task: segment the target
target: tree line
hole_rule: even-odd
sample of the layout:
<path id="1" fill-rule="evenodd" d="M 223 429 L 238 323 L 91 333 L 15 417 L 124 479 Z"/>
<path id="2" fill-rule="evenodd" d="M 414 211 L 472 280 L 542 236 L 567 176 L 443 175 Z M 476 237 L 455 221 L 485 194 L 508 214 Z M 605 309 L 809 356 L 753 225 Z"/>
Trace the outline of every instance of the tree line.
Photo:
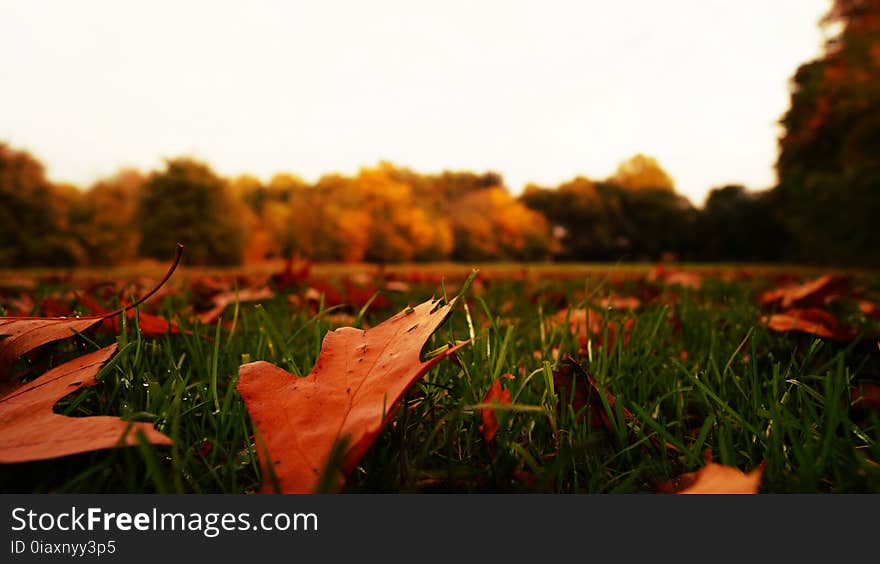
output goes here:
<path id="1" fill-rule="evenodd" d="M 85 189 L 49 182 L 37 157 L 0 142 L 0 267 L 96 265 L 118 264 L 139 256 L 165 259 L 177 240 L 187 245 L 187 260 L 193 264 L 227 265 L 297 255 L 315 260 L 389 262 L 409 261 L 568 260 L 655 260 L 666 257 L 695 261 L 776 261 L 879 266 L 880 254 L 874 222 L 880 217 L 880 0 L 836 0 L 822 24 L 837 26 L 821 57 L 800 66 L 793 77 L 790 109 L 782 116 L 776 186 L 756 192 L 737 185 L 714 188 L 701 209 L 676 192 L 671 178 L 654 159 L 640 154 L 622 163 L 612 177 L 600 180 L 578 177 L 554 187 L 527 186 L 519 197 L 512 196 L 499 173 L 456 171 L 425 175 L 384 161 L 350 176 L 329 173 L 312 184 L 292 174 L 279 174 L 265 182 L 252 176 L 224 179 L 207 165 L 187 157 L 168 159 L 164 169 L 146 173 L 126 169 Z"/>
<path id="2" fill-rule="evenodd" d="M 384 161 L 350 176 L 329 174 L 310 184 L 294 174 L 278 174 L 265 183 L 252 176 L 224 179 L 204 163 L 185 157 L 167 159 L 164 169 L 146 173 L 126 169 L 84 190 L 48 181 L 41 163 L 28 153 L 0 143 L 0 191 L 4 204 L 0 210 L 0 234 L 3 240 L 0 263 L 3 267 L 113 265 L 141 257 L 165 259 L 178 240 L 186 245 L 189 264 L 230 265 L 298 255 L 319 261 L 375 262 L 437 261 L 652 260 L 671 255 L 686 260 L 772 260 L 778 234 L 769 194 L 749 192 L 739 185 L 713 190 L 704 209 L 698 209 L 674 190 L 671 178 L 654 159 L 640 154 L 622 163 L 613 177 L 599 182 L 580 177 L 556 187 L 528 186 L 518 198 L 511 195 L 499 174 L 449 171 L 438 174 L 422 174 Z"/>

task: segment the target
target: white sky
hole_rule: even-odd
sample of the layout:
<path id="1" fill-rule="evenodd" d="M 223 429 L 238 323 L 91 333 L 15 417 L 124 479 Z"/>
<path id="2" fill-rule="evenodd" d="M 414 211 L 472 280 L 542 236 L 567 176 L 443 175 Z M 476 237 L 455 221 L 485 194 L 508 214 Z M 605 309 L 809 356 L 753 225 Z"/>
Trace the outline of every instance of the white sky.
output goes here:
<path id="1" fill-rule="evenodd" d="M 225 176 L 251 172 L 264 179 L 284 170 L 312 180 L 329 171 L 349 173 L 383 159 L 427 173 L 446 169 L 495 170 L 502 173 L 515 194 L 529 181 L 552 186 L 580 174 L 599 179 L 612 174 L 618 162 L 640 151 L 655 157 L 674 178 L 680 191 L 699 204 L 711 187 L 734 182 L 760 189 L 774 184 L 779 119 L 789 104 L 788 80 L 799 64 L 821 53 L 822 36 L 817 24 L 831 0 L 584 0 L 571 2 L 490 0 L 416 2 L 412 0 L 220 2 L 0 1 L 0 139 L 32 152 L 46 164 L 51 179 L 86 185 L 127 165 L 147 170 L 160 167 L 162 158 L 188 153 L 207 161 Z"/>

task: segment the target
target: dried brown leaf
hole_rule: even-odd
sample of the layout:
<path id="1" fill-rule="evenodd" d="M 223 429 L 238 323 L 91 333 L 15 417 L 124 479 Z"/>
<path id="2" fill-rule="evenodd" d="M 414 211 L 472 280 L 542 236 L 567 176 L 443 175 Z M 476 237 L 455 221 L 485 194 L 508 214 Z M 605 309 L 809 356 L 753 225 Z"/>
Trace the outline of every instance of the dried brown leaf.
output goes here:
<path id="1" fill-rule="evenodd" d="M 122 445 L 136 445 L 138 431 L 142 431 L 147 441 L 156 444 L 170 444 L 171 440 L 149 424 L 127 422 L 113 416 L 69 417 L 53 413 L 53 405 L 60 399 L 80 389 L 98 384 L 95 378 L 102 365 L 116 352 L 116 344 L 77 358 L 55 368 L 0 399 L 0 463 L 15 463 L 48 459 Z"/>
<path id="2" fill-rule="evenodd" d="M 0 317 L 0 337 L 4 337 L 0 342 L 0 389 L 5 393 L 16 386 L 12 373 L 12 366 L 20 356 L 45 344 L 70 337 L 79 332 L 85 331 L 100 322 L 132 309 L 155 294 L 170 277 L 179 263 L 183 247 L 178 245 L 176 256 L 171 266 L 161 281 L 149 292 L 131 304 L 112 312 L 88 316 L 70 318 L 66 317 Z"/>

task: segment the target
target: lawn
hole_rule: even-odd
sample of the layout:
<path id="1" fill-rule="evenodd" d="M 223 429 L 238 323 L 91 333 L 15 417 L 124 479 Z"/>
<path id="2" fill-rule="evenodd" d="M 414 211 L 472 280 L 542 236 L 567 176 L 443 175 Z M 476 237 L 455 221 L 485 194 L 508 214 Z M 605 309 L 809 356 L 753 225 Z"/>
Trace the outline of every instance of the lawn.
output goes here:
<path id="1" fill-rule="evenodd" d="M 872 272 L 837 273 L 817 289 L 802 285 L 824 274 L 821 270 L 732 266 L 487 265 L 468 286 L 469 265 L 422 265 L 377 267 L 319 266 L 293 276 L 268 278 L 280 265 L 247 272 L 182 269 L 130 319 L 125 316 L 22 357 L 14 367 L 25 382 L 72 358 L 116 342 L 119 352 L 98 372 L 98 385 L 71 393 L 55 405 L 54 412 L 71 416 L 112 415 L 153 425 L 172 440 L 171 445 L 138 444 L 51 459 L 0 466 L 0 488 L 5 492 L 81 492 L 244 493 L 258 491 L 264 482 L 252 420 L 236 386 L 240 365 L 262 359 L 296 375 L 306 376 L 316 364 L 326 332 L 341 327 L 373 328 L 395 314 L 435 296 L 450 301 L 461 292 L 450 315 L 424 347 L 423 357 L 451 343 L 469 342 L 411 386 L 391 419 L 340 487 L 344 492 L 528 492 L 647 493 L 670 490 L 673 478 L 702 468 L 706 458 L 747 472 L 762 467 L 760 492 L 880 492 L 880 353 L 878 349 L 880 278 Z M 142 294 L 158 276 L 154 268 L 113 272 L 0 274 L 0 316 L 76 315 L 117 308 L 121 299 Z M 806 312 L 811 324 L 780 326 L 773 314 Z M 496 380 L 510 402 L 492 403 L 486 396 Z M 180 331 L 164 332 L 148 314 L 172 320 Z M 341 463 L 337 455 L 322 472 L 336 471 Z M 776 298 L 766 292 L 784 289 Z"/>

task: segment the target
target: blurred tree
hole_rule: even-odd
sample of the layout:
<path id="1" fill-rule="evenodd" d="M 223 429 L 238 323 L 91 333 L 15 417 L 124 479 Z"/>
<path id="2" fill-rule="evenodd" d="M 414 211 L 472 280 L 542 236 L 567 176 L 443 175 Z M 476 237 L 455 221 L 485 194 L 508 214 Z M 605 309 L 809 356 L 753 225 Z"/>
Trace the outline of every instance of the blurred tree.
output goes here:
<path id="1" fill-rule="evenodd" d="M 614 175 L 608 179 L 608 182 L 632 190 L 648 188 L 653 189 L 662 189 L 674 192 L 674 183 L 672 179 L 654 158 L 641 154 L 636 155 L 620 163 Z"/>
<path id="2" fill-rule="evenodd" d="M 558 257 L 564 260 L 609 259 L 615 257 L 616 235 L 612 218 L 620 214 L 619 201 L 610 201 L 602 196 L 596 183 L 584 177 L 578 177 L 553 189 L 531 185 L 527 186 L 520 199 L 526 206 L 546 217 L 550 224 L 550 228 L 558 247 Z"/>
<path id="3" fill-rule="evenodd" d="M 777 196 L 773 191 L 751 192 L 740 185 L 729 185 L 711 190 L 705 205 L 698 218 L 697 233 L 699 240 L 698 257 L 708 260 L 742 261 L 759 262 L 780 260 L 789 252 L 790 238 L 779 214 L 780 208 L 776 200 Z"/>
<path id="4" fill-rule="evenodd" d="M 692 236 L 697 212 L 686 198 L 667 188 L 656 188 L 644 187 L 638 190 L 617 187 L 612 185 L 605 188 L 611 195 L 617 190 L 623 212 L 618 216 L 621 222 L 617 228 L 626 244 L 628 258 L 638 260 L 656 260 L 671 254 L 678 259 L 688 259 L 693 257 L 696 242 Z"/>
<path id="5" fill-rule="evenodd" d="M 58 188 L 46 178 L 43 165 L 27 152 L 16 150 L 4 143 L 0 143 L 0 244 L 0 265 L 7 267 L 48 266 L 71 266 L 82 258 L 82 251 L 69 231 L 68 208 L 80 196 L 74 187 Z"/>
<path id="6" fill-rule="evenodd" d="M 289 237 L 291 248 L 294 253 L 316 260 L 341 260 L 349 262 L 357 262 L 364 259 L 369 241 L 371 218 L 363 203 L 364 197 L 354 189 L 350 179 L 339 175 L 328 175 L 321 178 L 314 187 L 306 187 L 296 192 L 289 201 L 290 219 L 285 237 Z"/>
<path id="7" fill-rule="evenodd" d="M 373 262 L 394 262 L 414 260 L 427 260 L 445 257 L 451 252 L 453 240 L 450 226 L 445 219 L 434 215 L 417 201 L 411 184 L 396 178 L 396 168 L 389 163 L 380 163 L 376 168 L 362 168 L 353 182 L 356 190 L 363 196 L 365 209 L 370 213 L 369 243 L 364 257 Z"/>
<path id="8" fill-rule="evenodd" d="M 100 180 L 87 191 L 76 198 L 70 207 L 70 218 L 71 228 L 83 250 L 85 263 L 92 265 L 111 265 L 134 259 L 137 255 L 137 249 L 140 234 L 137 229 L 137 204 L 139 191 L 144 181 L 143 175 L 137 170 L 128 169 L 120 171 L 112 177 Z"/>
<path id="9" fill-rule="evenodd" d="M 693 255 L 692 227 L 696 213 L 687 199 L 666 188 L 642 187 L 636 190 L 608 182 L 598 183 L 579 177 L 552 190 L 529 185 L 520 198 L 526 205 L 546 216 L 559 245 L 559 258 L 566 260 L 618 260 L 655 259 L 671 251 L 683 258 Z"/>
<path id="10" fill-rule="evenodd" d="M 880 264 L 880 249 L 870 243 L 876 217 L 880 216 L 880 72 L 880 0 L 835 0 L 832 8 L 823 21 L 824 25 L 836 25 L 840 32 L 829 39 L 823 57 L 800 66 L 792 81 L 791 106 L 780 122 L 785 130 L 781 138 L 777 170 L 779 178 L 778 197 L 786 212 L 786 221 L 801 245 L 801 258 L 814 261 Z"/>
<path id="11" fill-rule="evenodd" d="M 140 255 L 165 260 L 172 254 L 176 241 L 186 245 L 185 259 L 188 264 L 211 265 L 233 265 L 241 263 L 244 244 L 243 229 L 239 219 L 243 206 L 228 194 L 226 183 L 211 170 L 207 165 L 189 158 L 168 159 L 166 170 L 150 176 L 142 190 L 139 202 L 141 233 L 139 248 Z"/>
<path id="12" fill-rule="evenodd" d="M 532 210 L 514 198 L 500 185 L 469 192 L 452 203 L 451 219 L 454 236 L 453 258 L 460 260 L 533 260 L 546 258 L 549 254 L 550 236 L 546 219 L 539 213 Z"/>
<path id="13" fill-rule="evenodd" d="M 236 203 L 241 210 L 238 219 L 244 234 L 243 263 L 258 263 L 270 258 L 280 256 L 280 245 L 272 231 L 272 227 L 264 216 L 267 205 L 264 197 L 265 189 L 257 177 L 246 174 L 237 177 L 228 182 L 228 194 L 232 201 Z"/>

